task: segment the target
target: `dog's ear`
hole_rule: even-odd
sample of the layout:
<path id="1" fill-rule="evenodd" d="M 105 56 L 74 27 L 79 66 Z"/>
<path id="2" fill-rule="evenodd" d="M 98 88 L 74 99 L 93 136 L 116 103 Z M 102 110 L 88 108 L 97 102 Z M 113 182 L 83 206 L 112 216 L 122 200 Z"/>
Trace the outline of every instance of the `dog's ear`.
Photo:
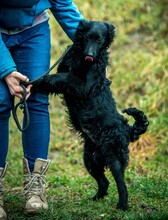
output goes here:
<path id="1" fill-rule="evenodd" d="M 115 36 L 115 29 L 114 25 L 107 23 L 105 23 L 105 24 L 107 28 L 106 40 L 105 47 L 108 48 L 109 48 L 109 47 L 113 41 Z"/>
<path id="2" fill-rule="evenodd" d="M 79 23 L 78 28 L 77 26 L 77 31 L 76 32 L 74 41 L 78 41 L 83 37 L 85 32 L 87 32 L 90 27 L 90 21 L 86 20 L 81 20 Z"/>
<path id="3" fill-rule="evenodd" d="M 79 23 L 78 28 L 76 28 L 80 31 L 84 31 L 89 30 L 87 29 L 91 26 L 90 25 L 91 22 L 87 20 L 81 20 Z"/>

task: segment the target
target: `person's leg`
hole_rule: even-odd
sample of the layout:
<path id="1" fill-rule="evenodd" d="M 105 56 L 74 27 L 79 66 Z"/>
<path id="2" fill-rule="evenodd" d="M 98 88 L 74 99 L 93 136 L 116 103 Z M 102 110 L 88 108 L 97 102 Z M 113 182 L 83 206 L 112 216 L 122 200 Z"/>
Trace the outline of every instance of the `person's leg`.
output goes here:
<path id="1" fill-rule="evenodd" d="M 9 131 L 9 121 L 10 113 L 12 106 L 12 99 L 7 86 L 4 80 L 0 80 L 0 167 L 3 168 L 5 167 L 6 162 L 6 158 L 8 150 L 8 145 L 9 139 L 8 141 Z"/>
<path id="2" fill-rule="evenodd" d="M 48 150 L 50 131 L 50 125 L 48 107 L 48 96 L 43 94 L 37 93 L 32 93 L 27 101 L 30 117 L 30 122 L 29 126 L 22 134 L 22 139 L 24 155 L 23 162 L 24 186 L 23 193 L 24 193 L 26 202 L 25 207 L 25 212 L 29 214 L 34 214 L 38 213 L 42 209 L 48 209 L 48 205 L 45 196 L 45 188 L 43 179 L 46 172 L 48 168 L 50 161 L 47 159 L 48 155 Z M 17 70 L 28 77 L 31 80 L 36 79 L 49 69 L 50 61 L 50 32 L 49 27 L 47 21 L 41 24 L 27 30 L 14 37 L 16 37 L 15 41 L 18 45 L 12 48 L 11 52 L 17 66 Z"/>
<path id="3" fill-rule="evenodd" d="M 17 66 L 17 70 L 28 77 L 31 80 L 36 79 L 49 69 L 50 61 L 50 32 L 49 27 L 47 22 L 43 23 L 25 31 L 20 34 L 18 39 L 17 35 L 18 47 L 11 49 L 11 52 Z M 22 134 L 22 139 L 24 154 L 24 156 L 28 161 L 30 172 L 32 172 L 34 168 L 34 163 L 37 158 L 47 159 L 48 155 L 48 149 L 50 132 L 50 128 L 48 108 L 48 96 L 43 94 L 37 93 L 32 93 L 28 100 L 27 100 L 30 117 L 30 124 L 28 128 Z"/>
<path id="4" fill-rule="evenodd" d="M 3 179 L 5 175 L 7 167 L 6 159 L 8 150 L 9 134 L 9 121 L 10 113 L 12 106 L 12 101 L 11 96 L 7 87 L 7 86 L 3 80 L 0 80 L 0 219 L 7 219 L 7 217 L 6 213 L 4 209 L 3 196 Z"/>
<path id="5" fill-rule="evenodd" d="M 0 79 L 0 219 L 7 219 L 7 217 L 6 213 L 4 209 L 3 202 L 3 178 L 4 178 L 6 173 L 7 165 L 6 159 L 8 151 L 9 133 L 9 118 L 11 113 L 12 103 L 12 96 L 11 96 L 8 88 L 4 80 L 2 79 Z"/>

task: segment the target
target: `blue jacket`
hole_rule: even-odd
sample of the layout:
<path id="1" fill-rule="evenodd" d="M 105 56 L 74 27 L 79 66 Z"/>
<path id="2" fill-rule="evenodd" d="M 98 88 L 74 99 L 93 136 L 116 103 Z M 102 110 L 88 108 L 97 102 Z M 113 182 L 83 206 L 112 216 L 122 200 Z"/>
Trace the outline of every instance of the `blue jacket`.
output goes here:
<path id="1" fill-rule="evenodd" d="M 31 26 L 35 18 L 45 10 L 50 8 L 51 11 L 56 19 L 70 39 L 73 40 L 75 32 L 80 20 L 84 19 L 73 2 L 72 0 L 26 0 L 22 1 L 18 0 L 0 0 L 0 26 L 6 29 L 10 29 L 18 27 L 22 27 Z M 0 78 L 3 78 L 11 72 L 16 70 L 16 66 L 10 54 L 3 41 L 0 32 Z"/>

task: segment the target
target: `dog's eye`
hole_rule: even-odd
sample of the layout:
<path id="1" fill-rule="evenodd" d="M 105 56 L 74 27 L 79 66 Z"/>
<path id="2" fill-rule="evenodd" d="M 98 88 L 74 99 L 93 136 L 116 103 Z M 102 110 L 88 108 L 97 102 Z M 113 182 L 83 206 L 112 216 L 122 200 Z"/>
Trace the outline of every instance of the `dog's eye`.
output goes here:
<path id="1" fill-rule="evenodd" d="M 102 38 L 100 37 L 98 37 L 97 40 L 98 43 L 101 43 L 102 42 Z"/>

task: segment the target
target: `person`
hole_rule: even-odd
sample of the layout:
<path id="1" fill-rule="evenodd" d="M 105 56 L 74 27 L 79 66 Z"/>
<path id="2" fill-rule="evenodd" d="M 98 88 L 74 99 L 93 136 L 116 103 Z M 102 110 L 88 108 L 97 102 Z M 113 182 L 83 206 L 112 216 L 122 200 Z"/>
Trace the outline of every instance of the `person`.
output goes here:
<path id="1" fill-rule="evenodd" d="M 77 27 L 80 21 L 84 19 L 77 7 L 72 0 L 28 0 L 24 1 L 14 0 L 9 1 L 1 0 L 0 3 L 0 219 L 7 219 L 3 204 L 3 179 L 6 173 L 7 165 L 6 159 L 8 151 L 9 127 L 9 120 L 11 113 L 13 97 L 21 98 L 23 93 L 23 89 L 20 85 L 21 80 L 26 82 L 37 78 L 49 69 L 50 63 L 50 30 L 48 22 L 49 16 L 46 10 L 50 9 L 56 19 L 69 38 L 73 41 Z M 23 192 L 25 196 L 25 212 L 29 214 L 34 214 L 38 213 L 40 209 L 48 209 L 48 206 L 45 195 L 44 177 L 47 171 L 50 161 L 48 158 L 48 151 L 50 131 L 50 122 L 48 108 L 48 95 L 30 92 L 32 84 L 26 87 L 27 99 L 30 117 L 30 122 L 29 126 L 22 134 L 23 156 L 23 163 L 24 185 Z"/>

